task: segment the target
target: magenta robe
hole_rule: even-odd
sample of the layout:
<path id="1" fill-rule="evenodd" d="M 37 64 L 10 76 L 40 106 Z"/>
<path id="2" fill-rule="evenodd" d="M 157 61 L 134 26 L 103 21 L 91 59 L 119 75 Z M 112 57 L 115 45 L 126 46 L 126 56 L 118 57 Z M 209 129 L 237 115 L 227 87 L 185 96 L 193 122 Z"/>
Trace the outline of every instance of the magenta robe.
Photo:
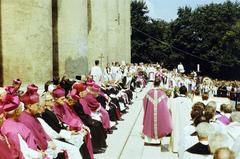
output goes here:
<path id="1" fill-rule="evenodd" d="M 18 135 L 19 133 L 21 136 L 26 142 L 30 149 L 37 150 L 36 139 L 30 130 L 23 124 L 12 119 L 8 119 L 6 120 L 5 120 L 1 128 L 1 133 L 7 137 L 10 145 L 11 146 L 11 150 L 14 157 L 15 158 L 23 159 L 24 158 L 22 153 L 21 152 L 19 140 Z"/>
<path id="2" fill-rule="evenodd" d="M 223 115 L 216 120 L 218 120 L 225 125 L 229 125 L 231 121 L 227 116 Z"/>
<path id="3" fill-rule="evenodd" d="M 102 113 L 101 118 L 101 120 L 104 128 L 106 129 L 110 128 L 110 120 L 108 112 L 101 106 L 100 111 L 101 115 Z M 92 112 L 88 105 L 87 101 L 85 100 L 87 99 L 81 98 L 79 101 L 83 108 L 84 113 L 90 116 L 91 116 L 91 112 Z"/>
<path id="4" fill-rule="evenodd" d="M 60 121 L 66 124 L 70 127 L 71 130 L 75 130 L 77 131 L 81 130 L 83 123 L 79 117 L 76 114 L 70 107 L 66 102 L 64 105 L 60 105 L 56 103 L 55 103 L 53 107 L 53 111 L 57 117 Z M 85 142 L 86 142 L 89 153 L 91 157 L 91 159 L 93 159 L 93 152 L 91 139 L 90 132 L 88 132 L 85 138 Z"/>
<path id="5" fill-rule="evenodd" d="M 12 152 L 10 150 L 10 148 L 9 148 L 7 143 L 3 136 L 0 134 L 0 138 L 1 136 L 0 141 L 0 159 L 14 159 Z M 3 139 L 4 140 L 1 139 L 2 137 Z"/>
<path id="6" fill-rule="evenodd" d="M 101 106 L 100 110 L 101 116 L 100 115 L 102 123 L 102 124 L 104 128 L 105 129 L 109 129 L 110 127 L 110 118 L 108 112 Z"/>
<path id="7" fill-rule="evenodd" d="M 144 111 L 143 128 L 143 134 L 151 138 L 158 139 L 163 137 L 171 133 L 172 131 L 172 124 L 170 112 L 169 112 L 167 104 L 167 96 L 162 90 L 154 88 L 156 89 L 151 89 L 145 96 L 143 100 Z"/>
<path id="8" fill-rule="evenodd" d="M 38 120 L 32 115 L 28 113 L 25 111 L 23 111 L 18 119 L 18 120 L 29 128 L 36 139 L 36 143 L 41 150 L 46 150 L 48 147 L 48 141 L 50 141 L 50 138 L 44 130 L 42 126 Z"/>
<path id="9" fill-rule="evenodd" d="M 83 98 L 82 97 L 79 101 L 79 102 L 82 106 L 84 113 L 90 116 L 91 116 L 91 110 L 88 106 L 88 105 L 87 101 Z"/>
<path id="10" fill-rule="evenodd" d="M 91 116 L 92 111 L 93 113 L 97 111 L 98 109 L 101 114 L 100 119 L 101 117 L 102 126 L 103 124 L 104 129 L 109 129 L 110 127 L 110 120 L 108 112 L 105 110 L 97 100 L 96 97 L 95 98 L 92 94 L 88 94 L 82 99 L 80 99 L 80 103 L 83 105 L 83 109 L 84 113 L 89 115 Z"/>
<path id="11" fill-rule="evenodd" d="M 60 121 L 68 125 L 70 129 L 70 130 L 74 130 L 78 131 L 82 129 L 81 128 L 83 124 L 83 122 L 81 120 L 70 107 L 66 102 L 64 105 L 60 105 L 55 103 L 54 108 L 53 106 L 53 111 L 56 115 Z"/>

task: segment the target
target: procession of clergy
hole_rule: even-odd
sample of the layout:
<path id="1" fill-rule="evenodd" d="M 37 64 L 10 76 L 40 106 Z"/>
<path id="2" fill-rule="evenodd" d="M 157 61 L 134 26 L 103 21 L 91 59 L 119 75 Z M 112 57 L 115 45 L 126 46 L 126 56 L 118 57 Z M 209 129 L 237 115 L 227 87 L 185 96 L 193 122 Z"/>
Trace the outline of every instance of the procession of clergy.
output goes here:
<path id="1" fill-rule="evenodd" d="M 44 92 L 39 92 L 38 86 L 31 84 L 28 85 L 26 91 L 21 90 L 22 81 L 19 79 L 14 79 L 12 85 L 0 88 L 0 159 L 11 159 L 15 158 L 24 159 L 31 159 L 40 158 L 49 159 L 53 158 L 66 159 L 77 159 L 81 158 L 86 159 L 93 159 L 95 154 L 100 153 L 104 153 L 107 148 L 106 137 L 117 129 L 118 122 L 123 120 L 122 115 L 126 113 L 131 107 L 134 92 L 142 91 L 149 81 L 153 82 L 153 88 L 148 91 L 143 100 L 144 115 L 143 120 L 143 136 L 145 145 L 160 144 L 162 139 L 167 136 L 171 136 L 171 141 L 170 146 L 173 152 L 178 153 L 180 159 L 188 159 L 213 158 L 217 158 L 232 159 L 239 155 L 240 145 L 239 137 L 240 133 L 240 114 L 238 104 L 234 112 L 228 99 L 224 99 L 225 104 L 218 101 L 212 101 L 212 86 L 206 81 L 198 83 L 197 75 L 187 76 L 184 75 L 184 68 L 181 63 L 176 70 L 170 71 L 163 69 L 157 64 L 151 64 L 147 65 L 141 64 L 129 64 L 113 62 L 111 66 L 109 64 L 102 70 L 97 59 L 89 74 L 85 76 L 78 76 L 76 80 L 69 79 L 65 76 L 61 79 L 54 77 L 54 79 L 46 82 L 44 86 Z M 195 98 L 194 95 L 200 87 L 202 98 Z"/>

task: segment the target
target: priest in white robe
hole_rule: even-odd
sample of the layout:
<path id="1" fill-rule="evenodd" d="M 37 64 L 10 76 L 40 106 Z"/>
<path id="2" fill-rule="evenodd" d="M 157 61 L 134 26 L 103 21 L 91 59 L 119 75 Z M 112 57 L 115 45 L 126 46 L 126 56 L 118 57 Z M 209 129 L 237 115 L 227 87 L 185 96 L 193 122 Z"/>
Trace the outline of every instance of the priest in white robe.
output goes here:
<path id="1" fill-rule="evenodd" d="M 172 135 L 173 147 L 173 152 L 178 152 L 180 136 L 181 136 L 181 133 L 185 126 L 190 125 L 191 123 L 191 119 L 190 112 L 191 114 L 192 103 L 191 99 L 187 97 L 187 89 L 185 86 L 181 86 L 179 90 L 180 92 L 180 96 L 176 98 L 172 99 L 171 103 L 170 104 L 170 110 L 172 115 L 173 129 Z"/>
<path id="2" fill-rule="evenodd" d="M 99 60 L 97 60 L 96 59 L 95 64 L 96 65 L 91 68 L 91 72 L 90 75 L 92 75 L 93 79 L 94 80 L 96 84 L 101 85 L 102 80 L 103 76 L 102 70 L 99 65 Z"/>

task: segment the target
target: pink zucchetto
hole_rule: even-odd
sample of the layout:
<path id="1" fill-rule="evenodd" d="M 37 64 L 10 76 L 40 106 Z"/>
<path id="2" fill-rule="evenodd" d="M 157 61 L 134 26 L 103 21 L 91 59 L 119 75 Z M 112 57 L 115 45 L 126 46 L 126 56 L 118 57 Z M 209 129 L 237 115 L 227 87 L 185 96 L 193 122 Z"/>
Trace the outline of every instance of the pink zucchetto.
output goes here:
<path id="1" fill-rule="evenodd" d="M 89 79 L 86 83 L 88 87 L 92 87 L 93 86 L 95 82 L 94 81 L 90 79 L 90 81 Z"/>
<path id="2" fill-rule="evenodd" d="M 38 88 L 35 84 L 31 84 L 27 86 L 27 90 L 23 95 L 21 98 L 21 100 L 25 105 L 34 104 L 39 102 L 39 94 L 37 93 L 38 89 Z"/>
<path id="3" fill-rule="evenodd" d="M 59 86 L 57 86 L 52 92 L 52 96 L 58 98 L 65 96 L 65 90 Z"/>
<path id="4" fill-rule="evenodd" d="M 86 85 L 82 83 L 76 83 L 72 86 L 72 90 L 70 92 L 70 96 L 75 100 L 79 100 L 80 98 L 79 93 L 85 91 L 86 89 Z"/>
<path id="5" fill-rule="evenodd" d="M 13 84 L 20 85 L 22 84 L 22 81 L 19 79 L 15 79 L 14 81 L 13 79 Z"/>
<path id="6" fill-rule="evenodd" d="M 75 83 L 72 87 L 72 89 L 74 89 L 78 91 L 78 93 L 82 92 L 82 91 L 86 90 L 86 85 L 82 83 Z"/>
<path id="7" fill-rule="evenodd" d="M 100 86 L 96 84 L 95 83 L 92 87 L 92 92 L 97 93 L 101 92 L 100 91 Z"/>
<path id="8" fill-rule="evenodd" d="M 31 94 L 27 94 L 22 97 L 22 101 L 25 105 L 29 105 L 37 103 L 39 103 L 39 94 L 38 93 L 34 93 L 34 94 L 29 95 Z"/>
<path id="9" fill-rule="evenodd" d="M 10 95 L 12 94 L 7 94 L 3 97 L 2 102 L 2 107 L 3 111 L 8 112 L 16 109 L 16 107 L 17 109 L 20 103 L 19 97 L 18 96 Z"/>
<path id="10" fill-rule="evenodd" d="M 30 94 L 36 93 L 38 90 L 38 86 L 35 85 L 35 84 L 31 84 L 27 86 L 27 92 Z"/>

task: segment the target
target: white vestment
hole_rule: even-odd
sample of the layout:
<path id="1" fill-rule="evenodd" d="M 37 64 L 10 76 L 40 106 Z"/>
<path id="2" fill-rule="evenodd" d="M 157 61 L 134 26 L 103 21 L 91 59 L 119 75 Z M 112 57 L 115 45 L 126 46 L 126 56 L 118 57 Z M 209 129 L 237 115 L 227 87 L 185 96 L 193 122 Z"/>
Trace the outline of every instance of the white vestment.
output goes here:
<path id="1" fill-rule="evenodd" d="M 25 159 L 30 159 L 37 158 L 35 159 L 42 158 L 42 155 L 40 151 L 36 151 L 28 147 L 27 143 L 23 139 L 19 133 L 18 136 L 18 137 L 21 151 Z"/>
<path id="2" fill-rule="evenodd" d="M 227 133 L 230 138 L 230 142 L 233 146 L 233 143 L 237 140 L 240 135 L 240 123 L 238 122 L 231 122 L 226 128 Z"/>
<path id="3" fill-rule="evenodd" d="M 198 140 L 197 136 L 191 136 L 191 134 L 192 134 L 196 131 L 195 126 L 191 125 L 186 125 L 188 126 L 185 126 L 181 134 L 180 140 L 179 143 L 179 150 L 178 148 L 179 159 L 183 159 L 183 154 L 186 150 L 194 145 L 198 142 Z"/>
<path id="4" fill-rule="evenodd" d="M 93 66 L 91 70 L 91 74 L 93 77 L 93 81 L 94 79 L 95 83 L 101 86 L 102 78 L 103 74 L 101 68 L 98 66 Z"/>
<path id="5" fill-rule="evenodd" d="M 192 103 L 190 99 L 184 96 L 182 96 L 172 99 L 170 107 L 171 112 L 172 116 L 173 128 L 172 134 L 173 146 L 173 152 L 178 152 L 179 142 L 181 134 L 182 131 L 184 127 L 191 124 L 191 117 L 190 115 L 192 107 Z"/>
<path id="6" fill-rule="evenodd" d="M 213 156 L 211 155 L 207 155 L 193 154 L 186 151 L 184 153 L 183 159 L 213 159 Z"/>
<path id="7" fill-rule="evenodd" d="M 183 73 L 185 72 L 184 67 L 182 64 L 179 64 L 177 68 L 178 70 L 178 72 Z"/>
<path id="8" fill-rule="evenodd" d="M 240 136 L 238 136 L 233 145 L 231 149 L 235 152 L 236 156 L 236 159 L 240 159 Z"/>
<path id="9" fill-rule="evenodd" d="M 52 141 L 57 147 L 56 151 L 59 152 L 63 151 L 61 150 L 66 150 L 70 159 L 80 159 L 82 158 L 80 154 L 79 149 L 80 147 L 75 146 L 58 140 L 55 140 L 61 136 L 51 128 L 43 119 L 39 118 L 38 119 L 40 122 L 46 133 L 53 139 Z M 80 144 L 81 146 L 83 142 L 83 138 L 80 138 Z M 52 153 L 51 151 L 50 153 Z"/>

